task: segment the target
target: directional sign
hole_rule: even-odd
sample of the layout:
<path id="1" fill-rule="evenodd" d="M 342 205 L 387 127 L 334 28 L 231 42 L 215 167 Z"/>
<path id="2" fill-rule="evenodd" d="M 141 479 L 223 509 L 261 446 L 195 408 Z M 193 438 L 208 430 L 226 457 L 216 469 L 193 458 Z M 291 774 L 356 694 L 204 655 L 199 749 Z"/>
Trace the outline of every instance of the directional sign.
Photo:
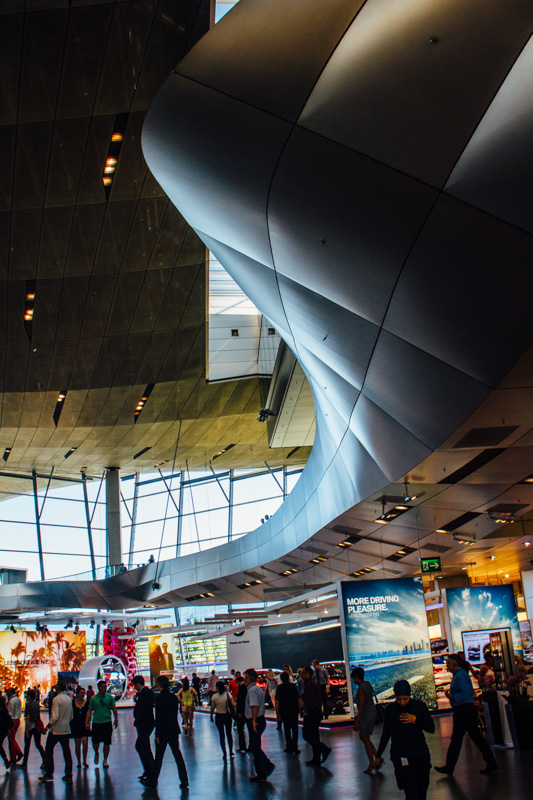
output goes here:
<path id="1" fill-rule="evenodd" d="M 440 557 L 436 557 L 432 558 L 424 558 L 420 559 L 421 565 L 421 569 L 422 573 L 432 573 L 441 572 L 441 562 Z"/>

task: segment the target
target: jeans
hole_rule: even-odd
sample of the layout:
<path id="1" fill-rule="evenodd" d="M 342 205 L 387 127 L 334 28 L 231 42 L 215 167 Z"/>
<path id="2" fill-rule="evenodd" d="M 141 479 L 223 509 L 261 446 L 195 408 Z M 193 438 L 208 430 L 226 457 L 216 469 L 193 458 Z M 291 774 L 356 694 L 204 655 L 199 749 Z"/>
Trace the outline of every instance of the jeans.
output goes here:
<path id="1" fill-rule="evenodd" d="M 225 733 L 231 755 L 233 752 L 232 723 L 232 716 L 228 713 L 215 713 L 215 723 L 219 733 L 219 739 L 221 748 L 225 757 L 226 751 L 224 733 Z"/>
<path id="2" fill-rule="evenodd" d="M 137 729 L 137 737 L 135 747 L 141 761 L 145 777 L 149 780 L 152 780 L 154 769 L 154 758 L 151 746 L 150 737 L 151 731 L 141 729 Z"/>
<path id="3" fill-rule="evenodd" d="M 35 746 L 40 754 L 44 763 L 45 757 L 45 751 L 41 744 L 41 734 L 37 732 L 34 727 L 25 738 L 25 744 L 24 751 L 23 764 L 27 764 L 32 738 L 34 738 Z"/>
<path id="4" fill-rule="evenodd" d="M 188 776 L 184 760 L 179 745 L 178 733 L 174 735 L 165 737 L 159 736 L 156 742 L 156 751 L 153 778 L 153 782 L 156 783 L 158 779 L 167 745 L 170 747 L 177 766 L 179 778 L 182 785 L 188 785 Z"/>
<path id="5" fill-rule="evenodd" d="M 294 711 L 288 712 L 281 715 L 284 729 L 284 733 L 286 744 L 286 748 L 287 752 L 295 752 L 298 748 L 298 711 L 296 708 Z"/>
<path id="6" fill-rule="evenodd" d="M 70 748 L 70 734 L 62 734 L 58 735 L 49 733 L 46 741 L 44 763 L 45 761 L 45 775 L 49 777 L 53 776 L 54 772 L 54 761 L 53 750 L 59 742 L 62 750 L 65 763 L 65 776 L 72 776 L 72 758 Z"/>
<path id="7" fill-rule="evenodd" d="M 238 750 L 246 750 L 246 741 L 244 731 L 246 725 L 246 721 L 244 717 L 238 715 L 236 719 L 236 724 L 238 739 Z"/>
<path id="8" fill-rule="evenodd" d="M 3 734 L 0 734 L 0 756 L 4 762 L 6 768 L 9 764 L 9 760 L 3 746 L 3 743 L 7 734 L 7 733 Z"/>
<path id="9" fill-rule="evenodd" d="M 249 734 L 250 749 L 254 758 L 254 767 L 257 775 L 263 778 L 268 776 L 269 768 L 272 763 L 263 751 L 261 745 L 261 738 L 266 726 L 265 716 L 258 716 L 256 720 L 256 732 L 254 730 L 251 718 L 246 720 Z"/>
<path id="10" fill-rule="evenodd" d="M 402 766 L 402 759 L 392 758 L 391 760 L 395 769 L 395 775 L 398 787 L 405 792 L 406 800 L 426 800 L 430 777 L 431 764 L 429 755 L 427 756 L 408 758 L 408 766 Z"/>
<path id="11" fill-rule="evenodd" d="M 464 736 L 467 732 L 471 739 L 481 752 L 484 759 L 488 766 L 495 763 L 495 759 L 492 751 L 488 743 L 483 736 L 479 726 L 477 710 L 473 703 L 467 703 L 453 707 L 453 730 L 446 758 L 446 765 L 449 770 L 453 771 L 458 760 Z"/>

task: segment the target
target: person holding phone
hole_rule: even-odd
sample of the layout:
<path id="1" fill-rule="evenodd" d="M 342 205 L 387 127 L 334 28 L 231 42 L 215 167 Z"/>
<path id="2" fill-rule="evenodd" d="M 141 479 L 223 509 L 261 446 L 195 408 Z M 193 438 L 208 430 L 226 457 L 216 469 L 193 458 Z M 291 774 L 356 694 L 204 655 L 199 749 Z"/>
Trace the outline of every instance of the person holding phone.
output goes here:
<path id="1" fill-rule="evenodd" d="M 388 704 L 385 710 L 382 735 L 377 751 L 374 766 L 377 772 L 384 762 L 382 755 L 390 739 L 391 742 L 390 757 L 394 767 L 398 788 L 405 792 L 406 800 L 426 800 L 430 777 L 431 763 L 429 750 L 423 732 L 433 733 L 436 727 L 425 702 L 411 698 L 411 687 L 407 680 L 399 680 L 394 685 L 395 702 Z"/>

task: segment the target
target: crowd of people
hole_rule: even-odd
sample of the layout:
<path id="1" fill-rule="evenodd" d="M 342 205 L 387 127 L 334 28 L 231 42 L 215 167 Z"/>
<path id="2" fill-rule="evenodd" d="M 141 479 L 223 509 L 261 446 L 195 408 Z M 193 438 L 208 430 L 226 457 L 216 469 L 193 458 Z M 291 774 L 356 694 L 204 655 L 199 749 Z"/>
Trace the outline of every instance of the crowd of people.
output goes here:
<path id="1" fill-rule="evenodd" d="M 262 735 L 266 727 L 265 704 L 268 695 L 275 710 L 278 728 L 284 732 L 285 752 L 290 755 L 299 755 L 299 719 L 303 718 L 302 737 L 310 747 L 310 756 L 305 763 L 311 767 L 322 767 L 332 750 L 321 738 L 320 724 L 326 713 L 329 676 L 316 660 L 312 666 L 303 666 L 295 675 L 288 664 L 277 676 L 271 669 L 266 675 L 266 690 L 257 684 L 258 674 L 254 668 L 234 672 L 228 685 L 212 670 L 208 685 L 210 719 L 216 725 L 223 759 L 234 758 L 236 753 L 252 753 L 255 773 L 249 780 L 254 783 L 266 782 L 276 766 L 263 750 Z M 58 743 L 62 751 L 65 768 L 63 781 L 72 782 L 73 762 L 70 744 L 72 738 L 78 769 L 89 768 L 89 739 L 92 743 L 94 764 L 99 765 L 102 744 L 103 767 L 107 769 L 113 731 L 118 725 L 117 708 L 104 680 L 98 682 L 96 693 L 79 686 L 74 693 L 59 679 L 51 696 L 49 722 L 42 723 L 38 690 L 32 688 L 26 693 L 24 751 L 17 745 L 16 736 L 22 715 L 22 705 L 16 689 L 8 689 L 5 698 L 0 692 L 0 753 L 6 768 L 26 768 L 32 741 L 42 760 L 42 782 L 52 782 L 54 774 L 54 751 Z M 425 703 L 412 697 L 408 680 L 398 680 L 393 687 L 394 700 L 382 708 L 362 668 L 357 666 L 350 674 L 356 688 L 354 729 L 358 732 L 368 760 L 367 774 L 381 770 L 385 751 L 390 741 L 390 759 L 394 767 L 397 784 L 408 800 L 425 800 L 430 780 L 431 762 L 425 735 L 435 732 L 434 722 Z M 180 789 L 189 786 L 187 768 L 179 745 L 180 715 L 185 735 L 193 735 L 195 706 L 200 705 L 200 681 L 195 673 L 190 681 L 184 677 L 177 693 L 171 691 L 168 676 L 158 675 L 154 693 L 140 674 L 131 679 L 136 695 L 134 720 L 137 736 L 135 746 L 142 765 L 141 784 L 156 788 L 167 746 L 173 755 L 178 772 Z M 445 764 L 435 767 L 436 772 L 449 776 L 453 774 L 466 732 L 478 748 L 485 762 L 480 772 L 486 774 L 499 770 L 493 751 L 481 732 L 468 665 L 460 655 L 448 655 L 447 666 L 453 677 L 447 694 L 453 710 L 453 730 Z M 378 711 L 383 711 L 383 727 L 377 748 L 371 738 L 378 720 Z M 155 730 L 155 754 L 152 749 L 151 736 Z M 9 757 L 2 745 L 8 737 Z M 40 739 L 46 732 L 47 736 L 44 748 Z"/>

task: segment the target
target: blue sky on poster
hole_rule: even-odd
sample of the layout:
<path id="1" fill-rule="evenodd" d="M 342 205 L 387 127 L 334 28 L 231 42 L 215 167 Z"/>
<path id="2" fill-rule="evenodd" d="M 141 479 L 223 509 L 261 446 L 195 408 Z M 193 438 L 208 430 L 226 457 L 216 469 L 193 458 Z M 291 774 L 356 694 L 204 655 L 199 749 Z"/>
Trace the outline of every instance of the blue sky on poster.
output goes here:
<path id="1" fill-rule="evenodd" d="M 450 622 L 452 630 L 453 649 L 458 650 L 462 649 L 461 631 L 467 631 L 511 627 L 514 646 L 520 647 L 520 636 L 514 592 L 512 585 L 468 587 L 448 589 L 446 593 Z"/>

